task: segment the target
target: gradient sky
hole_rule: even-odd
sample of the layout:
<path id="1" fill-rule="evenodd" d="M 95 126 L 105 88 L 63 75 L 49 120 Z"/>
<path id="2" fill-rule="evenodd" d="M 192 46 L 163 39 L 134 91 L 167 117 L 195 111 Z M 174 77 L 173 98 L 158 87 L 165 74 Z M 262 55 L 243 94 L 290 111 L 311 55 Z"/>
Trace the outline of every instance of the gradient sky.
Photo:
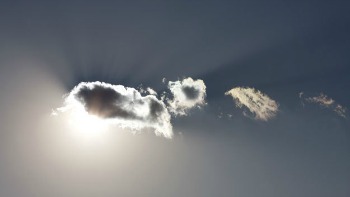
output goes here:
<path id="1" fill-rule="evenodd" d="M 260 1 L 256 0 L 242 1 L 120 1 L 5 1 L 0 4 L 0 196 L 12 197 L 65 196 L 181 197 L 233 197 L 320 197 L 325 196 L 350 197 L 350 117 L 347 111 L 347 118 L 340 117 L 329 108 L 300 99 L 298 94 L 303 91 L 307 98 L 325 94 L 346 108 L 350 109 L 350 24 L 349 3 L 345 1 Z M 50 116 L 52 110 L 62 105 L 64 95 L 81 81 L 100 81 L 132 87 L 150 87 L 159 92 L 166 90 L 166 84 L 162 83 L 163 78 L 174 81 L 186 77 L 203 80 L 207 88 L 207 105 L 200 109 L 191 110 L 189 115 L 172 119 L 174 136 L 172 140 L 156 136 L 151 131 L 134 135 L 117 128 L 87 140 L 86 136 L 71 134 L 65 122 Z M 266 122 L 242 115 L 243 110 L 236 107 L 231 97 L 225 96 L 225 92 L 237 86 L 256 88 L 274 99 L 279 105 L 279 110 L 275 117 Z"/>

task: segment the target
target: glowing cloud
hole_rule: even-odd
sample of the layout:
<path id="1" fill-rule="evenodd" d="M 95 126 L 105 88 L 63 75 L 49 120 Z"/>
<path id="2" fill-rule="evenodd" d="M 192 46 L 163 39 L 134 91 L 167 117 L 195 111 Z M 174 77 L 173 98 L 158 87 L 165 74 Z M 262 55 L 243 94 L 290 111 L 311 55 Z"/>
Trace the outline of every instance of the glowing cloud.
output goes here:
<path id="1" fill-rule="evenodd" d="M 347 109 L 341 105 L 336 103 L 335 100 L 322 93 L 321 92 L 319 96 L 303 98 L 302 95 L 304 94 L 299 94 L 299 98 L 309 103 L 314 103 L 318 104 L 323 107 L 330 109 L 336 113 L 340 116 L 344 118 L 346 118 L 346 113 Z"/>
<path id="2" fill-rule="evenodd" d="M 171 117 L 163 101 L 157 99 L 155 95 L 150 95 L 142 96 L 140 92 L 133 88 L 116 85 L 100 82 L 81 82 L 66 96 L 64 106 L 57 109 L 55 113 L 60 112 L 78 113 L 96 117 L 105 124 L 119 126 L 123 128 L 128 128 L 134 131 L 139 131 L 145 128 L 153 128 L 156 134 L 157 135 L 161 135 L 167 138 L 172 138 L 173 135 L 171 121 L 170 123 Z"/>
<path id="3" fill-rule="evenodd" d="M 189 77 L 190 78 L 186 78 L 181 81 L 169 81 L 168 83 L 168 87 L 172 94 L 173 98 L 171 99 L 167 99 L 167 102 L 169 106 L 169 111 L 174 114 L 177 115 L 187 115 L 188 110 L 195 107 L 200 107 L 206 104 L 205 100 L 206 94 L 206 87 L 203 81 L 204 80 L 197 79 L 199 80 L 193 80 L 193 79 Z"/>
<path id="4" fill-rule="evenodd" d="M 253 88 L 236 87 L 226 92 L 225 95 L 229 95 L 232 96 L 236 104 L 236 106 L 240 108 L 245 107 L 255 116 L 255 119 L 262 120 L 266 121 L 276 116 L 276 114 L 278 111 L 278 103 L 269 97 L 258 90 L 256 90 Z M 246 112 L 242 112 L 245 114 L 246 116 Z"/>

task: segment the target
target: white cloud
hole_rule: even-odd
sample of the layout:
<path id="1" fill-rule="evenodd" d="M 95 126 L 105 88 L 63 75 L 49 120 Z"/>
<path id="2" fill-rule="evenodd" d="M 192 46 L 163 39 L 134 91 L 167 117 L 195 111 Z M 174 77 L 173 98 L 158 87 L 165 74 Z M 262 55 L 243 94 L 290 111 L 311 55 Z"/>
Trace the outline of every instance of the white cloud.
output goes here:
<path id="1" fill-rule="evenodd" d="M 326 95 L 325 96 L 322 92 L 319 96 L 306 98 L 305 100 L 312 103 L 317 103 L 323 106 L 328 107 L 334 104 L 334 100 L 330 98 Z"/>
<path id="2" fill-rule="evenodd" d="M 236 87 L 226 92 L 225 95 L 229 95 L 232 96 L 236 104 L 236 106 L 240 108 L 245 107 L 255 116 L 255 119 L 263 120 L 266 121 L 276 116 L 276 114 L 278 111 L 278 103 L 269 97 L 258 90 L 253 89 L 255 88 Z M 242 113 L 246 114 L 246 111 Z"/>
<path id="3" fill-rule="evenodd" d="M 100 82 L 81 82 L 66 96 L 64 106 L 57 109 L 55 113 L 59 112 L 66 113 L 66 112 L 70 113 L 79 111 L 99 118 L 109 125 L 116 125 L 123 128 L 128 128 L 134 131 L 139 131 L 146 128 L 153 128 L 157 135 L 161 135 L 167 138 L 172 138 L 173 135 L 171 121 L 170 123 L 171 117 L 163 101 L 159 100 L 153 95 L 142 96 L 136 89 L 120 85 L 116 85 Z"/>
<path id="4" fill-rule="evenodd" d="M 304 94 L 304 92 L 300 92 L 299 94 L 299 98 L 302 98 Z"/>
<path id="5" fill-rule="evenodd" d="M 149 87 L 148 86 L 147 91 L 148 93 L 152 95 L 156 95 L 154 96 L 158 95 L 156 91 Z"/>
<path id="6" fill-rule="evenodd" d="M 200 107 L 206 104 L 205 100 L 206 94 L 206 87 L 203 81 L 204 80 L 197 79 L 199 80 L 193 80 L 193 79 L 189 77 L 190 78 L 186 78 L 181 81 L 169 81 L 168 83 L 168 87 L 170 90 L 172 94 L 173 98 L 171 99 L 167 99 L 167 103 L 169 104 L 169 111 L 176 115 L 187 115 L 188 110 L 194 107 Z"/>
<path id="7" fill-rule="evenodd" d="M 164 83 L 165 84 L 167 80 L 164 76 L 162 79 L 162 83 Z"/>
<path id="8" fill-rule="evenodd" d="M 314 103 L 318 104 L 323 107 L 330 109 L 336 113 L 340 116 L 344 118 L 346 118 L 346 113 L 347 109 L 341 105 L 335 102 L 335 100 L 322 93 L 318 96 L 303 98 L 301 96 L 299 97 L 309 103 Z"/>
<path id="9" fill-rule="evenodd" d="M 335 108 L 332 110 L 335 112 L 340 116 L 346 118 L 346 108 L 338 104 L 337 104 Z"/>

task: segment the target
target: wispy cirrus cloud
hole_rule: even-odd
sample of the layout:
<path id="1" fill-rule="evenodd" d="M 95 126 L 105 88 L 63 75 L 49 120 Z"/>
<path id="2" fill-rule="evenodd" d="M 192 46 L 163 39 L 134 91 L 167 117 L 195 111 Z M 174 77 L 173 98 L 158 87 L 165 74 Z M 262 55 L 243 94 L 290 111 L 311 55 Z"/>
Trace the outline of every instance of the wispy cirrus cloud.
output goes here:
<path id="1" fill-rule="evenodd" d="M 249 110 L 254 116 L 255 119 L 260 120 L 267 121 L 272 118 L 275 117 L 279 107 L 278 103 L 265 94 L 253 88 L 247 87 L 236 87 L 226 92 L 225 95 L 231 95 L 235 102 L 237 107 L 241 108 L 245 108 Z M 244 115 L 246 115 L 246 112 L 243 112 Z"/>
<path id="2" fill-rule="evenodd" d="M 171 93 L 173 98 L 171 99 L 167 98 L 167 102 L 169 106 L 169 111 L 174 114 L 177 115 L 187 115 L 187 112 L 191 109 L 195 107 L 200 107 L 206 104 L 205 100 L 206 96 L 206 86 L 204 82 L 204 81 L 199 79 L 195 80 L 189 77 L 179 81 L 181 80 L 175 81 L 169 81 L 168 83 L 168 87 Z"/>
<path id="3" fill-rule="evenodd" d="M 335 101 L 331 98 L 330 98 L 326 95 L 325 95 L 322 93 L 318 96 L 305 98 L 306 101 L 312 103 L 317 103 L 323 106 L 328 107 L 332 106 L 333 105 Z"/>
<path id="4" fill-rule="evenodd" d="M 335 112 L 340 116 L 346 118 L 346 113 L 347 109 L 344 107 L 338 104 L 337 104 L 333 110 Z"/>
<path id="5" fill-rule="evenodd" d="M 320 93 L 320 95 L 312 97 L 303 97 L 304 93 L 302 92 L 300 93 L 299 94 L 299 98 L 303 100 L 301 101 L 305 101 L 309 103 L 313 103 L 318 104 L 323 107 L 330 109 L 336 113 L 338 115 L 344 118 L 346 118 L 346 113 L 347 109 L 341 105 L 337 103 L 336 102 L 335 100 L 326 95 L 322 93 Z"/>
<path id="6" fill-rule="evenodd" d="M 123 128 L 128 128 L 134 131 L 138 131 L 147 128 L 153 128 L 157 135 L 161 135 L 167 138 L 172 138 L 173 135 L 171 121 L 170 123 L 171 117 L 164 102 L 157 99 L 153 90 L 149 89 L 150 95 L 142 96 L 140 92 L 134 88 L 126 87 L 122 85 L 114 85 L 98 81 L 96 82 L 82 82 L 75 86 L 69 94 L 65 97 L 64 106 L 56 110 L 55 113 L 75 112 L 77 111 L 85 113 L 85 112 L 92 116 L 95 116 L 105 121 L 105 124 L 117 125 Z"/>

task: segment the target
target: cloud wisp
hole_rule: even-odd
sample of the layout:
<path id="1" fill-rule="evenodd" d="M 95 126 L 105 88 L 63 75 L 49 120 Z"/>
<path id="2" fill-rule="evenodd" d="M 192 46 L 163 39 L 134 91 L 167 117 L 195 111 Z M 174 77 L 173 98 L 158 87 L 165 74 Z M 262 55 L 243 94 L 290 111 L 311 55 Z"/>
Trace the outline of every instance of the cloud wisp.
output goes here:
<path id="1" fill-rule="evenodd" d="M 333 105 L 335 101 L 331 98 L 330 98 L 326 95 L 325 95 L 322 93 L 318 96 L 305 98 L 306 101 L 310 103 L 316 103 L 320 104 L 320 105 L 325 107 L 329 107 Z"/>
<path id="2" fill-rule="evenodd" d="M 161 135 L 167 138 L 172 138 L 173 135 L 171 122 L 171 117 L 163 101 L 157 99 L 153 92 L 143 97 L 140 92 L 134 88 L 126 87 L 122 85 L 114 85 L 96 81 L 98 82 L 82 82 L 75 86 L 69 94 L 65 97 L 64 106 L 56 110 L 56 112 L 69 112 L 80 111 L 96 117 L 106 122 L 106 124 L 119 126 L 119 127 L 131 129 L 133 131 L 139 131 L 146 128 L 153 128 L 156 134 L 157 135 Z"/>
<path id="3" fill-rule="evenodd" d="M 260 120 L 267 121 L 276 116 L 276 114 L 278 111 L 278 107 L 279 107 L 278 103 L 265 94 L 253 88 L 245 87 L 236 87 L 226 92 L 225 95 L 231 95 L 235 102 L 237 107 L 241 108 L 245 107 L 247 109 L 253 114 L 255 119 Z M 246 115 L 246 112 L 243 112 L 244 115 Z"/>
<path id="4" fill-rule="evenodd" d="M 325 108 L 331 109 L 333 111 L 338 115 L 344 118 L 346 118 L 346 113 L 347 109 L 341 105 L 337 103 L 336 102 L 335 100 L 322 93 L 320 93 L 320 95 L 312 97 L 308 97 L 304 98 L 303 95 L 302 91 L 300 94 L 299 92 L 299 98 L 309 103 L 314 103 L 319 105 Z"/>
<path id="5" fill-rule="evenodd" d="M 189 110 L 195 107 L 200 107 L 206 105 L 205 99 L 206 97 L 206 86 L 203 80 L 197 79 L 198 80 L 193 80 L 193 79 L 189 77 L 179 81 L 181 80 L 175 81 L 169 81 L 168 83 L 168 87 L 172 95 L 172 99 L 166 99 L 169 106 L 169 111 L 175 115 L 178 115 L 183 116 L 187 115 Z"/>

